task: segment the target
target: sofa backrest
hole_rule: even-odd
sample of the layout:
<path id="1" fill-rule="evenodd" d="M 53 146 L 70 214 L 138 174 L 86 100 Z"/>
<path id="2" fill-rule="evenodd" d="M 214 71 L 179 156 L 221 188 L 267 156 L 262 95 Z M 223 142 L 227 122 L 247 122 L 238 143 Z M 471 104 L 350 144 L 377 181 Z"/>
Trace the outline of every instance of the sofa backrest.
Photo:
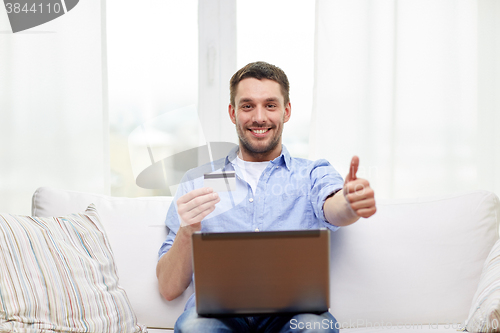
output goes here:
<path id="1" fill-rule="evenodd" d="M 183 310 L 187 299 L 193 292 L 193 288 L 189 287 L 179 299 L 169 302 L 163 299 L 159 293 L 156 274 L 157 253 L 168 232 L 164 222 L 172 197 L 155 197 L 133 198 L 113 197 L 102 195 L 63 190 L 53 188 L 43 187 L 34 192 L 32 206 L 32 215 L 44 217 L 55 216 L 62 216 L 72 213 L 84 211 L 90 203 L 94 203 L 107 233 L 116 262 L 120 284 L 125 290 L 140 323 L 148 327 L 167 328 L 173 328 L 176 320 Z"/>
<path id="2" fill-rule="evenodd" d="M 479 280 L 483 264 L 491 248 L 498 238 L 500 207 L 498 198 L 495 194 L 485 191 L 475 191 L 453 195 L 405 200 L 391 200 L 378 203 L 377 213 L 369 219 L 363 219 L 332 234 L 331 267 L 331 311 L 338 320 L 350 326 L 390 326 L 420 324 L 459 324 L 466 320 Z"/>
<path id="3" fill-rule="evenodd" d="M 485 191 L 474 191 L 450 196 L 403 200 L 378 201 L 378 212 L 369 219 L 363 219 L 350 226 L 342 228 L 331 235 L 331 312 L 343 326 L 359 327 L 365 326 L 460 323 L 466 319 L 480 277 L 482 266 L 490 250 L 497 239 L 500 214 L 499 200 L 493 193 Z M 32 214 L 38 216 L 59 216 L 82 211 L 91 203 L 95 204 L 106 230 L 114 253 L 120 279 L 140 322 L 149 327 L 172 328 L 193 290 L 192 285 L 177 299 L 171 302 L 163 300 L 158 292 L 155 271 L 158 250 L 167 233 L 164 221 L 172 197 L 126 198 L 114 197 L 48 188 L 40 188 L 34 193 Z"/>

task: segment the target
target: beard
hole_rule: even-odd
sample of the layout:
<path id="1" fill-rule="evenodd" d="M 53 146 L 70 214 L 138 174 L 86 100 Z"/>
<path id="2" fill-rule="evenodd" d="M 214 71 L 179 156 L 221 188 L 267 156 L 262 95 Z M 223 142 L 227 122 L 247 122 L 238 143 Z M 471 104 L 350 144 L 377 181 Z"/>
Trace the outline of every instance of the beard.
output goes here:
<path id="1" fill-rule="evenodd" d="M 282 126 L 280 131 L 276 133 L 274 137 L 271 138 L 267 144 L 263 145 L 259 144 L 259 142 L 255 142 L 258 144 L 256 144 L 247 138 L 249 137 L 245 135 L 247 130 L 241 128 L 238 123 L 236 125 L 237 133 L 241 147 L 248 153 L 255 156 L 266 154 L 276 148 L 281 141 L 282 133 Z M 253 127 L 259 127 L 258 125 L 254 124 Z M 270 129 L 276 129 L 276 126 L 274 126 Z"/>

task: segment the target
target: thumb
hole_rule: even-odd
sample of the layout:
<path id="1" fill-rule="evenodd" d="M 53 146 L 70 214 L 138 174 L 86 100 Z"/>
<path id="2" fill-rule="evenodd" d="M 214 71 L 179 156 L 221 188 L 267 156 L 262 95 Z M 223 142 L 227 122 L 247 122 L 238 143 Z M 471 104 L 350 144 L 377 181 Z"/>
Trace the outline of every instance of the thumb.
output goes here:
<path id="1" fill-rule="evenodd" d="M 349 181 L 352 181 L 356 179 L 356 174 L 358 170 L 359 164 L 359 159 L 357 156 L 353 156 L 349 169 L 349 172 L 345 180 L 346 185 Z"/>

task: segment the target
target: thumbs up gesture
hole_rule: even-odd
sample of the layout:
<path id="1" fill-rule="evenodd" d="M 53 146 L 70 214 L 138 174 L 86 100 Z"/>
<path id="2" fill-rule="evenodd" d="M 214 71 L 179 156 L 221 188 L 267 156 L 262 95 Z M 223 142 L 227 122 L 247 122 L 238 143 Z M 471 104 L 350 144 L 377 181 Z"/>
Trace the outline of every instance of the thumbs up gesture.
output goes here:
<path id="1" fill-rule="evenodd" d="M 366 179 L 357 178 L 356 174 L 359 166 L 359 158 L 355 155 L 351 161 L 349 172 L 345 180 L 343 191 L 344 196 L 351 209 L 355 212 L 357 216 L 366 218 L 372 216 L 376 211 L 376 206 L 374 196 L 374 192 L 369 183 Z"/>

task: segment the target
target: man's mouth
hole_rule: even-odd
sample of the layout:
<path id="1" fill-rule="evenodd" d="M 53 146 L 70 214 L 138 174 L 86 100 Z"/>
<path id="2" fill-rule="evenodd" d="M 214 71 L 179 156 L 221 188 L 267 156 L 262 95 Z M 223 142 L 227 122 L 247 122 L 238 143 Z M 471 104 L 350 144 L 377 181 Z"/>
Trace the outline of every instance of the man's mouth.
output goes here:
<path id="1" fill-rule="evenodd" d="M 264 129 L 250 129 L 253 133 L 258 134 L 263 134 L 270 130 L 270 128 L 266 128 Z"/>

